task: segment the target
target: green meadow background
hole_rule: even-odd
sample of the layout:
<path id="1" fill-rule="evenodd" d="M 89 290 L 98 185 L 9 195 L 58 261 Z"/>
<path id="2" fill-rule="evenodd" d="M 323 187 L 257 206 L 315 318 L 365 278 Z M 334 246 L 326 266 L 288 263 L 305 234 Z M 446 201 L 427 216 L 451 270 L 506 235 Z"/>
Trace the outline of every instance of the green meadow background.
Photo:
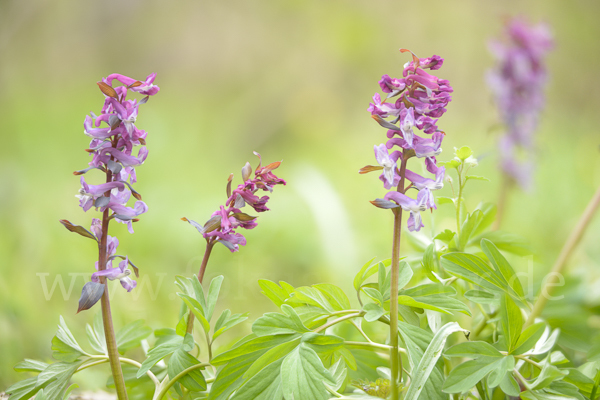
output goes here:
<path id="1" fill-rule="evenodd" d="M 437 53 L 447 60 L 438 74 L 454 86 L 453 100 L 439 125 L 447 134 L 439 160 L 451 159 L 454 146 L 471 145 L 481 163 L 474 173 L 488 177 L 490 182 L 472 182 L 466 192 L 468 206 L 497 201 L 501 178 L 497 165 L 497 115 L 483 76 L 493 61 L 486 47 L 489 39 L 500 34 L 505 19 L 516 14 L 551 24 L 557 47 L 548 58 L 548 99 L 537 136 L 535 186 L 527 192 L 516 190 L 510 197 L 503 228 L 527 238 L 536 256 L 512 259 L 519 270 L 533 273 L 527 283 L 536 288 L 600 182 L 599 132 L 600 84 L 599 75 L 600 2 L 592 0 L 465 1 L 320 0 L 130 1 L 2 0 L 0 4 L 0 348 L 0 390 L 26 376 L 15 373 L 11 367 L 24 358 L 50 359 L 50 342 L 61 314 L 84 344 L 84 329 L 98 309 L 75 314 L 81 288 L 93 270 L 98 251 L 92 242 L 67 232 L 57 221 L 62 218 L 87 227 L 96 211 L 82 212 L 74 196 L 81 185 L 72 172 L 86 167 L 89 158 L 82 123 L 87 112 L 99 112 L 103 98 L 95 82 L 115 71 L 141 80 L 154 71 L 161 91 L 141 108 L 137 126 L 148 131 L 149 158 L 139 170 L 137 188 L 150 208 L 130 235 L 122 225 L 113 224 L 110 234 L 119 236 L 121 254 L 127 254 L 143 273 L 137 290 L 129 294 L 117 287 L 111 300 L 117 328 L 134 319 L 143 319 L 154 328 L 175 325 L 179 308 L 173 277 L 198 272 L 204 240 L 181 216 L 204 222 L 225 199 L 226 178 L 233 171 L 239 184 L 241 167 L 248 161 L 256 165 L 252 151 L 259 151 L 266 162 L 284 160 L 277 174 L 289 183 L 276 189 L 269 203 L 271 211 L 260 215 L 257 229 L 244 232 L 249 244 L 234 255 L 219 245 L 210 260 L 207 278 L 225 275 L 221 307 L 252 314 L 238 334 L 249 332 L 251 320 L 274 308 L 260 292 L 257 279 L 284 280 L 296 286 L 330 281 L 350 290 L 353 276 L 367 259 L 390 257 L 392 214 L 371 206 L 368 201 L 385 194 L 376 174 L 358 175 L 358 168 L 374 162 L 373 145 L 385 142 L 385 131 L 368 116 L 367 107 L 382 74 L 399 75 L 408 57 L 397 50 L 405 46 L 424 58 Z M 560 303 L 579 333 L 590 338 L 600 327 L 595 311 L 600 303 L 600 218 L 595 218 L 572 260 L 569 277 L 574 295 Z M 453 207 L 445 205 L 424 220 L 423 239 L 454 223 Z M 82 376 L 87 387 L 103 387 L 105 381 L 90 373 Z M 403 235 L 404 255 L 414 254 L 416 246 Z M 99 172 L 86 175 L 87 182 L 101 182 Z M 232 334 L 220 342 L 226 346 L 235 338 Z M 451 196 L 448 186 L 439 194 Z M 581 352 L 589 345 L 581 339 Z"/>

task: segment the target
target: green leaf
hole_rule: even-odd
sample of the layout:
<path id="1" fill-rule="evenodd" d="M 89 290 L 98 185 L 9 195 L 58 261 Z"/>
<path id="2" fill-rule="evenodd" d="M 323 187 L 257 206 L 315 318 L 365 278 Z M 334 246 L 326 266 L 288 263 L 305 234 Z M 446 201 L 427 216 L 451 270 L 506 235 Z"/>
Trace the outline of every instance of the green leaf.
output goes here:
<path id="1" fill-rule="evenodd" d="M 197 359 L 184 350 L 180 348 L 174 352 L 169 360 L 167 369 L 169 377 L 174 377 L 188 368 L 201 363 Z M 200 370 L 201 369 L 193 369 L 177 381 L 190 391 L 202 391 L 206 389 L 206 382 Z"/>
<path id="2" fill-rule="evenodd" d="M 296 332 L 295 334 L 282 335 L 276 334 L 267 336 L 253 337 L 255 335 L 250 335 L 246 337 L 247 341 L 242 341 L 234 346 L 232 349 L 218 355 L 212 359 L 211 364 L 216 366 L 223 365 L 244 355 L 253 354 L 258 354 L 256 358 L 260 357 L 263 353 L 280 344 L 288 342 L 300 337 Z"/>
<path id="3" fill-rule="evenodd" d="M 385 302 L 383 294 L 378 290 L 374 288 L 368 287 L 363 287 L 362 289 L 366 295 L 372 299 L 372 300 L 377 302 L 378 304 L 382 306 Z"/>
<path id="4" fill-rule="evenodd" d="M 435 263 L 435 244 L 431 243 L 424 252 L 422 262 L 422 266 L 426 273 L 429 278 L 430 279 L 435 282 L 439 282 L 439 279 L 435 276 L 434 272 L 436 268 Z"/>
<path id="5" fill-rule="evenodd" d="M 570 396 L 558 395 L 549 393 L 542 391 L 532 391 L 528 390 L 520 393 L 520 398 L 524 400 L 570 400 L 575 399 Z"/>
<path id="6" fill-rule="evenodd" d="M 329 302 L 327 298 L 322 292 L 315 288 L 314 287 L 297 287 L 294 293 L 293 298 L 300 302 L 324 309 L 325 310 L 330 313 L 335 311 Z"/>
<path id="7" fill-rule="evenodd" d="M 585 375 L 577 369 L 573 368 L 564 370 L 569 374 L 564 377 L 564 381 L 570 383 L 574 385 L 585 395 L 589 397 L 591 393 L 592 389 L 594 385 L 594 380 Z"/>
<path id="8" fill-rule="evenodd" d="M 460 331 L 464 332 L 468 332 L 460 327 L 457 322 L 449 322 L 438 330 L 424 353 L 417 367 L 412 370 L 411 375 L 411 382 L 405 397 L 405 400 L 417 400 L 436 364 L 441 354 L 447 339 L 450 334 Z"/>
<path id="9" fill-rule="evenodd" d="M 283 400 L 282 386 L 281 381 L 281 376 L 280 369 L 284 359 L 278 359 L 265 367 L 241 386 L 231 398 L 231 400 Z"/>
<path id="10" fill-rule="evenodd" d="M 491 345 L 485 342 L 481 341 L 476 341 L 472 342 L 466 342 L 460 343 L 451 347 L 443 353 L 447 357 L 462 357 L 476 359 L 476 358 L 485 357 L 499 358 L 504 357 L 498 350 Z"/>
<path id="11" fill-rule="evenodd" d="M 40 388 L 44 388 L 45 394 L 49 399 L 57 399 L 61 398 L 67 389 L 70 380 L 72 376 L 77 369 L 83 362 L 59 362 L 50 365 L 37 376 L 37 386 Z"/>
<path id="12" fill-rule="evenodd" d="M 518 341 L 515 346 L 515 348 L 511 353 L 517 355 L 525 353 L 534 347 L 543 334 L 545 329 L 545 324 L 540 322 L 530 326 L 523 331 L 520 336 Z"/>
<path id="13" fill-rule="evenodd" d="M 433 239 L 439 240 L 447 244 L 455 237 L 456 233 L 448 229 L 445 229 L 445 230 L 441 232 L 437 235 Z"/>
<path id="14" fill-rule="evenodd" d="M 451 297 L 440 295 L 433 295 L 413 298 L 405 295 L 398 295 L 398 304 L 418 308 L 419 308 L 450 314 L 454 311 L 458 311 L 467 315 L 471 315 L 469 308 L 463 303 Z"/>
<path id="15" fill-rule="evenodd" d="M 408 352 L 409 363 L 413 371 L 418 366 L 427 348 L 432 341 L 433 337 L 431 333 L 420 328 L 401 321 L 398 321 L 398 329 L 403 341 Z M 423 393 L 421 397 L 428 400 L 447 400 L 447 396 L 440 392 L 444 379 L 442 369 L 437 365 L 430 374 L 429 378 L 426 382 L 422 390 Z"/>
<path id="16" fill-rule="evenodd" d="M 61 315 L 57 333 L 52 340 L 53 357 L 57 360 L 71 362 L 77 360 L 82 355 L 86 354 L 79 345 L 67 326 L 62 316 Z"/>
<path id="17" fill-rule="evenodd" d="M 471 254 L 461 253 L 449 253 L 441 256 L 442 265 L 446 271 L 453 275 L 475 284 L 493 292 L 501 292 L 508 293 L 512 296 L 516 296 L 520 298 L 513 290 L 509 288 L 508 282 L 504 278 L 499 272 L 491 267 L 483 260 L 479 257 Z"/>
<path id="18" fill-rule="evenodd" d="M 457 149 L 455 149 L 455 154 L 459 159 L 463 161 L 470 157 L 473 153 L 470 147 L 466 146 L 462 146 L 461 148 Z"/>
<path id="19" fill-rule="evenodd" d="M 337 362 L 332 365 L 329 369 L 336 383 L 333 387 L 329 387 L 335 391 L 338 391 L 344 387 L 347 379 L 348 373 L 345 363 L 341 357 Z"/>
<path id="20" fill-rule="evenodd" d="M 487 178 L 482 176 L 472 175 L 468 175 L 464 178 L 466 178 L 466 181 L 471 180 L 477 180 L 490 182 L 490 179 Z"/>
<path id="21" fill-rule="evenodd" d="M 216 277 L 212 279 L 210 284 L 206 301 L 206 307 L 205 312 L 206 320 L 210 322 L 215 309 L 219 294 L 220 290 L 224 278 L 222 275 Z"/>
<path id="22" fill-rule="evenodd" d="M 437 205 L 452 204 L 454 204 L 454 199 L 449 197 L 443 196 L 436 196 L 435 199 Z"/>
<path id="23" fill-rule="evenodd" d="M 268 298 L 278 307 L 285 303 L 285 302 L 289 297 L 289 293 L 284 289 L 272 281 L 262 279 L 258 281 L 258 282 L 263 294 Z"/>
<path id="24" fill-rule="evenodd" d="M 491 226 L 495 220 L 497 212 L 497 208 L 495 204 L 491 203 L 483 203 L 478 206 L 477 209 L 481 210 L 483 214 L 483 217 L 473 232 L 471 236 L 475 237 L 482 234 L 485 230 Z"/>
<path id="25" fill-rule="evenodd" d="M 157 363 L 164 358 L 182 347 L 183 342 L 183 338 L 177 336 L 178 339 L 175 339 L 165 343 L 163 343 L 155 347 L 148 352 L 146 360 L 144 360 L 140 368 L 137 373 L 137 378 L 140 378 Z"/>
<path id="26" fill-rule="evenodd" d="M 304 344 L 301 344 L 284 359 L 281 368 L 281 378 L 285 385 L 283 385 L 283 394 L 286 399 L 303 400 L 328 400 L 330 397 L 325 387 L 325 384 L 332 386 L 336 383 L 334 378 L 330 372 L 323 365 L 316 352 Z"/>
<path id="27" fill-rule="evenodd" d="M 193 297 L 195 294 L 192 283 L 192 279 L 178 275 L 178 276 L 175 277 L 176 281 L 175 282 L 182 292 L 188 295 Z"/>
<path id="28" fill-rule="evenodd" d="M 445 295 L 430 295 L 428 296 L 418 297 L 414 297 L 415 301 L 421 304 L 420 308 L 431 309 L 431 308 L 421 306 L 425 304 L 431 307 L 432 306 L 442 310 L 446 313 L 453 312 L 460 312 L 466 315 L 471 316 L 471 312 L 467 305 L 456 299 Z"/>
<path id="29" fill-rule="evenodd" d="M 297 314 L 293 310 L 293 308 L 285 304 L 281 306 L 283 310 L 286 306 L 288 311 L 291 310 L 290 315 L 275 313 L 266 313 L 255 321 L 252 326 L 252 332 L 258 336 L 277 335 L 285 335 L 297 333 L 302 333 L 310 331 L 302 322 Z"/>
<path id="30" fill-rule="evenodd" d="M 210 325 L 208 321 L 205 316 L 204 312 L 205 306 L 204 308 L 198 300 L 183 293 L 178 293 L 179 296 L 189 308 L 194 315 L 198 320 L 206 333 L 210 332 Z"/>
<path id="31" fill-rule="evenodd" d="M 41 372 L 50 365 L 44 362 L 30 359 L 26 359 L 14 366 L 14 370 L 18 372 Z"/>
<path id="32" fill-rule="evenodd" d="M 63 395 L 63 400 L 68 400 L 70 397 L 70 393 L 75 389 L 79 387 L 77 384 L 73 384 L 69 386 L 65 392 L 64 397 Z"/>
<path id="33" fill-rule="evenodd" d="M 350 302 L 347 296 L 342 289 L 335 285 L 331 284 L 317 284 L 312 286 L 320 291 L 327 299 L 329 303 L 334 310 L 339 311 L 345 310 L 351 308 Z"/>
<path id="34" fill-rule="evenodd" d="M 356 275 L 353 282 L 355 290 L 359 291 L 364 282 L 372 275 L 377 272 L 377 264 L 372 265 L 372 261 L 376 258 L 374 257 L 366 263 Z"/>
<path id="35" fill-rule="evenodd" d="M 260 357 L 271 348 L 299 337 L 299 335 L 275 335 L 258 337 L 248 336 L 236 344 L 234 348 L 213 358 L 211 364 L 216 365 L 226 364 L 218 373 L 215 381 L 212 385 L 208 400 L 223 400 L 228 399 L 231 394 L 237 387 L 243 383 L 243 376 L 247 369 Z"/>
<path id="36" fill-rule="evenodd" d="M 26 379 L 18 382 L 6 389 L 6 393 L 10 395 L 10 400 L 24 400 L 29 399 L 40 389 L 37 386 L 37 376 L 32 378 Z"/>
<path id="37" fill-rule="evenodd" d="M 204 291 L 202 285 L 199 281 L 197 276 L 195 276 L 191 278 L 188 278 L 191 282 L 194 293 L 194 298 L 199 302 L 204 315 L 204 313 L 207 308 Z"/>
<path id="38" fill-rule="evenodd" d="M 583 396 L 575 385 L 562 381 L 556 381 L 552 382 L 548 389 L 554 393 L 563 394 L 574 398 L 578 400 L 586 400 L 587 398 Z"/>
<path id="39" fill-rule="evenodd" d="M 540 373 L 536 379 L 532 382 L 528 384 L 528 389 L 535 390 L 542 389 L 550 385 L 550 383 L 563 379 L 568 373 L 567 371 L 563 371 L 554 366 L 546 359 L 542 364 L 542 369 Z"/>
<path id="40" fill-rule="evenodd" d="M 444 166 L 447 168 L 457 169 L 461 164 L 460 161 L 453 159 L 452 160 L 443 162 L 442 161 L 438 161 L 438 165 L 440 166 Z"/>
<path id="41" fill-rule="evenodd" d="M 403 261 L 401 261 L 399 265 L 398 289 L 402 289 L 403 288 L 409 283 L 412 278 L 413 274 L 413 272 L 410 266 L 407 262 Z"/>
<path id="42" fill-rule="evenodd" d="M 450 371 L 450 373 L 443 385 L 442 390 L 446 393 L 462 393 L 470 390 L 489 373 L 496 368 L 503 362 L 503 358 L 482 357 L 475 360 L 468 361 L 459 365 Z"/>
<path id="43" fill-rule="evenodd" d="M 525 239 L 518 235 L 499 231 L 493 231 L 491 232 L 487 232 L 476 238 L 472 242 L 476 242 L 482 239 L 488 239 L 500 250 L 514 254 L 523 256 L 533 254 L 528 243 Z"/>
<path id="44" fill-rule="evenodd" d="M 500 383 L 500 389 L 506 394 L 510 396 L 515 397 L 519 396 L 520 391 L 520 387 L 518 383 L 515 379 L 512 374 L 508 373 L 510 374 L 506 374 Z"/>
<path id="45" fill-rule="evenodd" d="M 515 303 L 509 296 L 503 294 L 500 307 L 500 319 L 502 328 L 502 332 L 504 336 L 508 352 L 510 353 L 515 349 L 520 336 L 523 325 L 523 320 L 520 308 Z"/>
<path id="46" fill-rule="evenodd" d="M 116 335 L 116 339 L 118 350 L 122 353 L 129 349 L 139 346 L 141 341 L 147 337 L 152 333 L 152 329 L 144 324 L 144 320 L 137 320 L 126 325 L 118 331 Z"/>
<path id="47" fill-rule="evenodd" d="M 415 297 L 423 297 L 437 295 L 441 295 L 454 296 L 457 294 L 456 290 L 452 286 L 448 286 L 438 283 L 430 283 L 416 286 L 401 291 L 400 294 Z"/>
<path id="48" fill-rule="evenodd" d="M 302 335 L 302 343 L 303 343 L 311 348 L 321 355 L 330 354 L 340 349 L 344 343 L 344 339 L 338 336 L 312 332 L 309 332 Z"/>
<path id="49" fill-rule="evenodd" d="M 470 290 L 464 293 L 465 298 L 475 303 L 482 304 L 497 304 L 499 301 L 499 297 L 494 294 L 488 292 L 483 290 Z"/>
<path id="50" fill-rule="evenodd" d="M 282 343 L 270 349 L 260 356 L 247 370 L 244 375 L 244 379 L 249 379 L 254 376 L 258 373 L 264 368 L 275 361 L 281 360 L 297 347 L 301 342 L 302 338 L 297 337 L 290 341 Z"/>
<path id="51" fill-rule="evenodd" d="M 93 349 L 99 353 L 103 354 L 107 354 L 106 347 L 106 342 L 100 340 L 100 336 L 90 324 L 86 324 L 86 333 L 90 344 Z M 101 336 L 104 338 L 104 335 Z"/>
<path id="52" fill-rule="evenodd" d="M 238 324 L 248 319 L 249 313 L 239 314 L 233 314 L 232 316 L 230 310 L 224 310 L 219 318 L 215 324 L 214 328 L 214 333 L 212 339 L 213 341 L 223 333 Z"/>
<path id="53" fill-rule="evenodd" d="M 462 251 L 464 250 L 468 243 L 472 233 L 479 224 L 483 217 L 483 213 L 479 210 L 475 210 L 474 212 L 468 215 L 466 219 L 461 226 L 461 230 L 458 236 L 458 242 L 457 240 L 458 249 Z"/>
<path id="54" fill-rule="evenodd" d="M 502 361 L 499 366 L 495 369 L 488 375 L 487 380 L 488 387 L 493 388 L 497 387 L 504 379 L 508 372 L 513 370 L 515 366 L 515 357 L 508 355 L 510 356 L 503 357 Z"/>
<path id="55" fill-rule="evenodd" d="M 367 303 L 363 308 L 363 310 L 367 312 L 364 316 L 364 319 L 369 322 L 372 322 L 377 320 L 382 316 L 385 314 L 385 310 L 380 306 L 378 304 L 372 303 Z"/>
<path id="56" fill-rule="evenodd" d="M 481 239 L 481 249 L 497 271 L 499 271 L 502 276 L 507 283 L 508 287 L 521 299 L 525 297 L 523 289 L 518 277 L 513 269 L 508 262 L 492 242 L 486 239 Z"/>

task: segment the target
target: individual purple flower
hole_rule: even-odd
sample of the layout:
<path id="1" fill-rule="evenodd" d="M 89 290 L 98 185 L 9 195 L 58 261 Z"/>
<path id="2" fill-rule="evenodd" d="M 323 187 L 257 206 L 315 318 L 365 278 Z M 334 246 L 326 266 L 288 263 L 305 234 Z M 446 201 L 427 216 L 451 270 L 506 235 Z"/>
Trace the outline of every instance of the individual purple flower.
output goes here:
<path id="1" fill-rule="evenodd" d="M 380 176 L 380 180 L 382 180 L 386 189 L 390 189 L 397 186 L 400 180 L 400 177 L 397 172 L 397 161 L 401 154 L 398 150 L 391 153 L 390 155 L 385 145 L 382 144 L 378 146 L 374 146 L 374 150 L 376 159 L 379 164 L 383 167 L 383 171 Z"/>
<path id="2" fill-rule="evenodd" d="M 232 252 L 239 252 L 239 246 L 246 246 L 246 240 L 243 235 L 235 231 L 237 228 L 252 229 L 257 226 L 256 218 L 239 210 L 246 205 L 250 206 L 257 212 L 262 212 L 270 210 L 266 207 L 269 197 L 255 195 L 259 190 L 272 192 L 274 187 L 279 184 L 286 185 L 285 180 L 277 177 L 272 171 L 280 166 L 281 162 L 272 163 L 266 166 L 262 166 L 262 160 L 259 153 L 255 153 L 259 158 L 259 164 L 255 171 L 254 178 L 251 178 L 252 169 L 248 162 L 242 170 L 242 177 L 244 182 L 232 191 L 230 187 L 232 176 L 228 182 L 228 200 L 212 214 L 210 219 L 203 225 L 186 218 L 181 218 L 196 228 L 210 244 L 216 241 L 224 245 Z"/>
<path id="3" fill-rule="evenodd" d="M 540 113 L 544 105 L 544 92 L 547 76 L 544 58 L 553 46 L 553 40 L 548 26 L 544 24 L 530 25 L 523 19 L 515 18 L 506 25 L 504 40 L 490 42 L 490 49 L 496 60 L 496 66 L 487 73 L 487 82 L 493 93 L 505 131 L 505 135 L 500 144 L 500 165 L 505 174 L 517 182 L 523 188 L 530 188 L 530 175 L 532 171 L 532 157 L 535 131 L 537 127 Z M 524 153 L 527 161 L 521 161 L 519 155 Z"/>
<path id="4" fill-rule="evenodd" d="M 85 210 L 83 211 L 88 211 L 94 204 L 95 200 L 100 197 L 104 197 L 105 193 L 115 189 L 119 191 L 123 191 L 125 187 L 124 183 L 120 182 L 110 182 L 102 184 L 96 185 L 88 185 L 85 181 L 83 176 L 79 179 L 82 186 L 79 191 L 79 195 L 75 196 L 80 199 L 80 206 Z"/>
<path id="5" fill-rule="evenodd" d="M 153 73 L 148 76 L 145 81 L 140 82 L 126 76 L 118 74 L 112 74 L 103 80 L 106 84 L 112 85 L 112 81 L 116 79 L 124 85 L 129 87 L 132 91 L 137 92 L 143 95 L 154 95 L 161 89 L 153 83 L 157 74 Z"/>
<path id="6" fill-rule="evenodd" d="M 393 200 L 405 211 L 410 212 L 410 216 L 407 222 L 408 224 L 409 231 L 419 231 L 423 225 L 421 216 L 421 212 L 427 209 L 428 194 L 426 189 L 419 192 L 416 200 L 409 197 L 399 192 L 395 191 L 388 192 L 383 198 L 388 201 Z"/>
<path id="7" fill-rule="evenodd" d="M 129 292 L 137 286 L 137 282 L 130 278 L 131 271 L 128 267 L 129 262 L 126 257 L 125 260 L 121 261 L 117 267 L 113 268 L 109 268 L 102 270 L 93 273 L 91 278 L 92 282 L 99 282 L 99 277 L 103 276 L 110 280 L 118 279 L 123 287 Z"/>
<path id="8" fill-rule="evenodd" d="M 130 233 L 134 233 L 132 223 L 138 216 L 148 211 L 147 205 L 142 201 L 137 201 L 133 208 L 127 207 L 119 203 L 113 202 L 108 203 L 107 207 L 113 211 L 115 220 L 120 223 L 126 224 Z"/>

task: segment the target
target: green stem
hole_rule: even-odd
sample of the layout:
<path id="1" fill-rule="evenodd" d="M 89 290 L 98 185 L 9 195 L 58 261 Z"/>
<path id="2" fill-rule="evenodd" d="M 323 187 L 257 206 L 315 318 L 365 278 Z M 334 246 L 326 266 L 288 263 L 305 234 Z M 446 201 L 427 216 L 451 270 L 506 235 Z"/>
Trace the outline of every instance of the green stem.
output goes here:
<path id="1" fill-rule="evenodd" d="M 394 223 L 391 270 L 390 305 L 390 343 L 391 347 L 390 352 L 391 376 L 391 400 L 399 400 L 399 389 L 398 385 L 402 378 L 402 360 L 399 356 L 398 333 L 398 293 L 400 250 L 402 219 L 402 208 L 394 208 Z M 400 181 L 396 190 L 404 195 L 405 192 L 405 175 L 407 163 L 409 156 L 406 150 L 403 150 L 402 159 L 399 173 L 400 177 Z"/>
<path id="2" fill-rule="evenodd" d="M 458 170 L 457 168 L 458 174 L 458 181 L 459 187 L 458 196 L 456 204 L 456 213 L 457 229 L 457 233 L 460 234 L 461 224 L 460 217 L 460 213 L 462 197 L 463 188 L 462 175 L 462 168 L 461 166 Z"/>
<path id="3" fill-rule="evenodd" d="M 153 400 L 160 400 L 166 395 L 168 391 L 177 381 L 190 372 L 197 369 L 204 368 L 211 365 L 208 363 L 200 363 L 202 364 L 197 364 L 190 367 L 184 370 L 177 375 L 168 382 L 160 391 L 154 398 Z"/>
<path id="4" fill-rule="evenodd" d="M 207 240 L 207 244 L 203 258 L 198 275 L 198 279 L 201 285 L 202 284 L 204 275 L 212 249 L 215 243 L 215 240 Z M 188 316 L 187 333 L 193 333 L 194 318 L 194 314 L 190 311 Z"/>
<path id="5" fill-rule="evenodd" d="M 344 345 L 351 347 L 362 348 L 374 348 L 383 350 L 388 351 L 389 351 L 393 348 L 391 346 L 374 342 L 364 342 L 348 341 L 344 341 Z M 406 351 L 403 348 L 402 351 Z"/>
<path id="6" fill-rule="evenodd" d="M 329 322 L 319 327 L 314 330 L 315 333 L 318 333 L 330 327 L 339 323 L 353 318 L 360 317 L 367 313 L 363 311 L 352 314 L 349 314 L 336 319 Z"/>
<path id="7" fill-rule="evenodd" d="M 106 356 L 91 356 L 90 360 L 91 359 L 98 360 L 87 364 L 83 365 L 79 367 L 76 371 L 77 372 L 88 368 L 94 366 L 109 362 L 109 358 Z M 140 369 L 142 365 L 138 362 L 134 360 L 120 357 L 119 360 L 122 363 L 129 364 L 134 366 Z M 160 382 L 156 376 L 149 370 L 145 374 L 153 381 L 156 386 L 160 385 Z"/>
<path id="8" fill-rule="evenodd" d="M 583 235 L 591 220 L 600 205 L 600 187 L 598 189 L 589 203 L 577 224 L 562 249 L 551 271 L 545 280 L 541 288 L 540 293 L 535 303 L 532 311 L 524 327 L 525 328 L 533 324 L 536 318 L 540 316 L 550 297 L 553 290 L 557 283 L 559 277 L 564 270 L 567 261 L 570 257 L 573 251 Z"/>
<path id="9" fill-rule="evenodd" d="M 105 284 L 105 289 L 101 299 L 101 307 L 104 331 L 106 341 L 107 351 L 117 394 L 119 400 L 128 400 L 124 379 L 120 363 L 112 319 L 107 281 L 105 277 L 100 276 L 100 283 Z M 102 234 L 99 245 L 99 258 L 98 267 L 99 271 L 105 270 L 107 265 L 108 258 L 107 249 L 107 242 L 109 223 L 110 219 L 108 207 L 103 213 L 102 222 Z M 107 169 L 106 176 L 106 183 L 112 182 L 112 172 Z M 110 192 L 106 192 L 105 196 L 110 196 Z"/>

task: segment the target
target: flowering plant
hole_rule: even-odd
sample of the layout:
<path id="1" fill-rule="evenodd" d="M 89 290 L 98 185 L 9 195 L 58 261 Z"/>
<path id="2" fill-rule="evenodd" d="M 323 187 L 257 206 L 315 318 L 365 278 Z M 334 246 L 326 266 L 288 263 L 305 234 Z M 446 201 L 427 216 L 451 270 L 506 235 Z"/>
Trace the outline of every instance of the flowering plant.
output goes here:
<path id="1" fill-rule="evenodd" d="M 401 79 L 384 75 L 379 84 L 387 99 L 376 94 L 368 109 L 375 121 L 387 130 L 387 143 L 373 146 L 378 166 L 365 166 L 360 173 L 379 171 L 386 194 L 370 203 L 391 211 L 394 219 L 391 258 L 377 262 L 373 259 L 364 264 L 353 279 L 354 296 L 348 296 L 337 284 L 325 283 L 296 287 L 286 282 L 258 281 L 263 293 L 279 310 L 263 314 L 252 323 L 252 332 L 231 345 L 215 346 L 216 339 L 248 318 L 248 314 L 233 314 L 227 309 L 214 319 L 224 276 L 217 276 L 207 285 L 202 282 L 214 244 L 221 243 L 234 254 L 247 242 L 239 230 L 256 228 L 258 218 L 242 211 L 246 204 L 257 213 L 267 211 L 268 196 L 259 195 L 287 182 L 273 174 L 281 162 L 258 166 L 254 172 L 248 163 L 242 168 L 242 183 L 232 190 L 233 175 L 227 181 L 227 200 L 202 224 L 182 218 L 197 229 L 207 244 L 198 276 L 175 276 L 181 307 L 174 328 L 155 329 L 153 345 L 146 340 L 152 330 L 139 321 L 128 324 L 114 335 L 105 280 L 118 280 L 128 292 L 137 287 L 130 270 L 138 271 L 127 256 L 117 255 L 118 239 L 107 235 L 110 220 L 126 224 L 132 233 L 132 223 L 148 209 L 131 185 L 136 182 L 135 169 L 148 156 L 144 147 L 133 156 L 132 147 L 145 144 L 146 134 L 134 125 L 140 102 L 124 99 L 129 89 L 148 96 L 157 93 L 152 74 L 145 83 L 114 74 L 98 84 L 106 97 L 102 115 L 85 118 L 85 130 L 92 138 L 90 167 L 75 173 L 80 175 L 97 168 L 105 173 L 106 183 L 91 185 L 81 178 L 80 205 L 86 212 L 94 207 L 103 213 L 101 219 L 93 219 L 90 231 L 62 220 L 67 229 L 99 243 L 99 258 L 96 270 L 82 292 L 78 311 L 87 310 L 102 298 L 102 316 L 86 329 L 92 352 L 85 351 L 62 320 L 52 342 L 56 364 L 27 360 L 17 365 L 16 369 L 40 373 L 7 389 L 13 399 L 67 399 L 72 388 L 67 386 L 74 373 L 109 361 L 118 398 L 152 399 L 267 400 L 389 399 L 393 400 L 502 399 L 597 399 L 600 385 L 599 346 L 591 347 L 587 354 L 573 355 L 576 349 L 567 341 L 560 342 L 561 332 L 543 312 L 549 283 L 542 286 L 538 299 L 526 292 L 519 276 L 506 257 L 507 253 L 522 255 L 531 253 L 521 239 L 491 228 L 497 213 L 496 205 L 484 203 L 469 211 L 462 195 L 468 182 L 486 178 L 467 174 L 479 164 L 468 146 L 456 148 L 452 160 L 438 161 L 445 133 L 436 126 L 452 97 L 450 82 L 433 75 L 445 62 L 441 57 L 419 58 L 412 53 L 412 61 L 404 66 Z M 422 212 L 453 204 L 456 227 L 428 235 L 420 231 L 425 224 Z M 554 270 L 559 272 L 600 203 L 599 190 L 570 238 Z M 404 211 L 409 213 L 406 224 L 409 235 L 420 235 L 417 254 L 400 250 Z M 118 354 L 141 345 L 145 357 L 139 362 Z M 453 197 L 434 196 L 432 192 L 443 188 L 444 181 L 451 184 Z M 126 205 L 131 195 L 138 199 L 132 208 Z M 408 166 L 409 159 L 422 159 L 424 163 Z M 114 78 L 125 86 L 112 87 Z M 130 367 L 124 374 L 120 364 Z M 197 321 L 202 330 L 193 330 Z M 121 259 L 116 268 L 112 262 Z"/>

